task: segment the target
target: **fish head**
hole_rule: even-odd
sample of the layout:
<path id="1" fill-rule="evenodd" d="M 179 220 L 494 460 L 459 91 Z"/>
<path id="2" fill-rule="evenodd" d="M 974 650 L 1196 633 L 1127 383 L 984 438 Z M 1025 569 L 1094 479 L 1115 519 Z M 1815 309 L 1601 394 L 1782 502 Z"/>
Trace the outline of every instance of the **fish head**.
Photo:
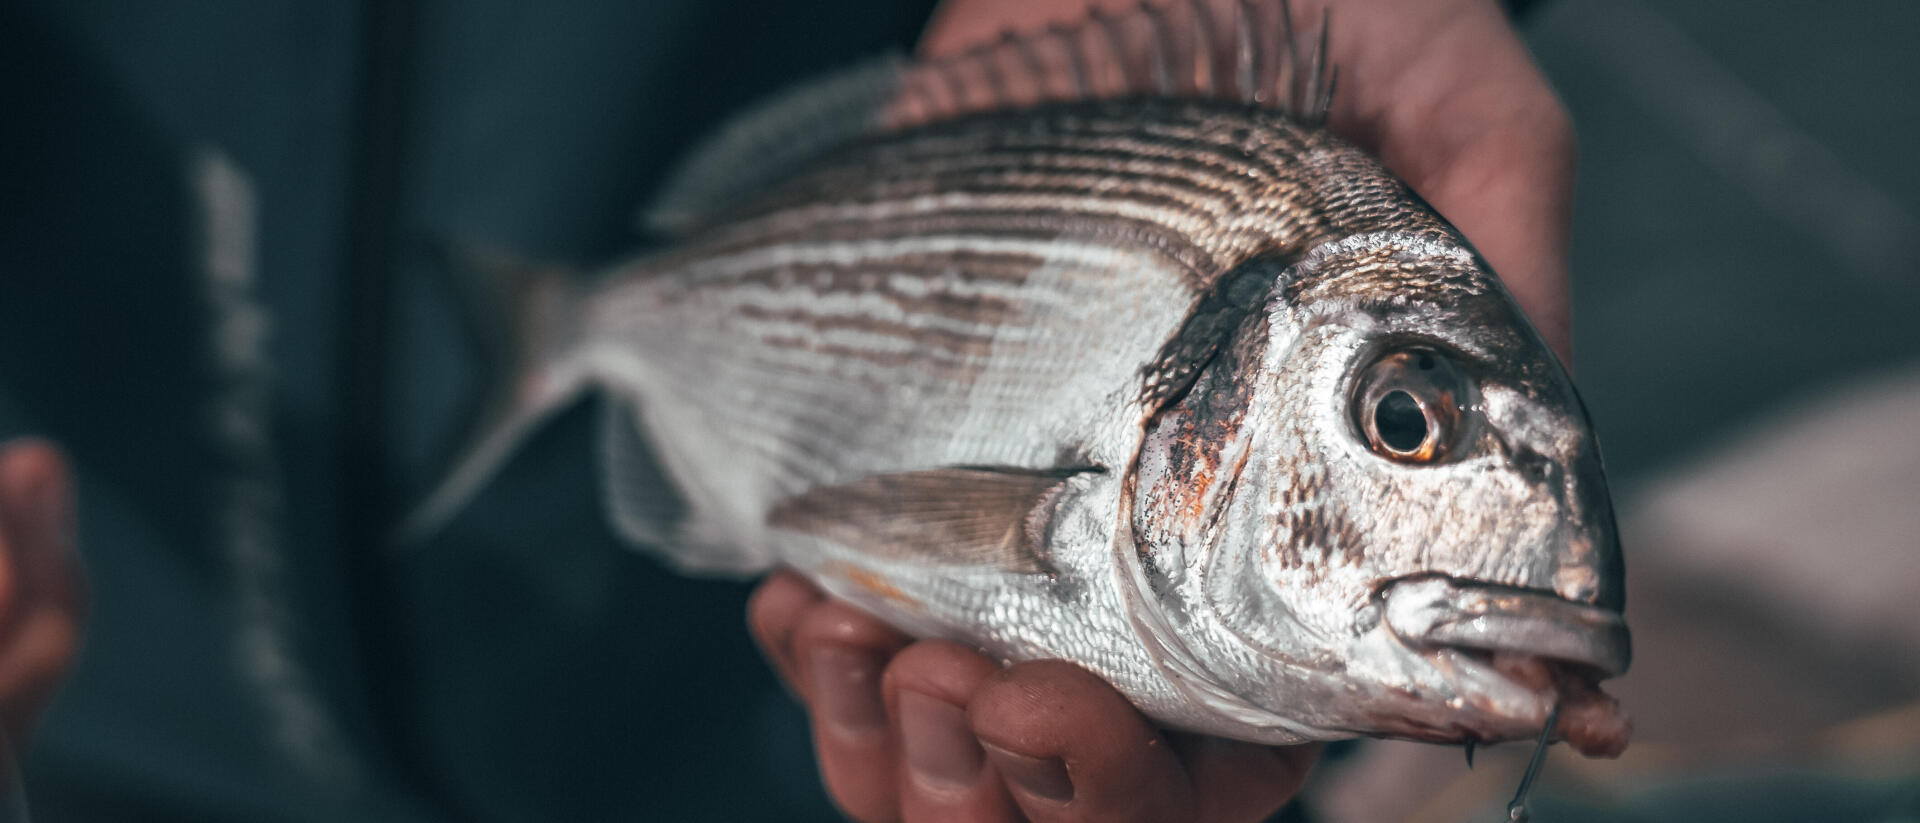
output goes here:
<path id="1" fill-rule="evenodd" d="M 1485 264 L 1464 245 L 1425 237 L 1369 236 L 1321 247 L 1283 275 L 1265 312 L 1250 317 L 1190 395 L 1157 420 L 1143 456 L 1135 524 L 1170 609 L 1179 614 L 1208 678 L 1300 737 L 1379 735 L 1447 742 L 1492 741 L 1536 736 L 1558 699 L 1597 694 L 1589 685 L 1623 672 L 1629 663 L 1622 564 L 1613 513 L 1592 426 L 1565 370 Z"/>

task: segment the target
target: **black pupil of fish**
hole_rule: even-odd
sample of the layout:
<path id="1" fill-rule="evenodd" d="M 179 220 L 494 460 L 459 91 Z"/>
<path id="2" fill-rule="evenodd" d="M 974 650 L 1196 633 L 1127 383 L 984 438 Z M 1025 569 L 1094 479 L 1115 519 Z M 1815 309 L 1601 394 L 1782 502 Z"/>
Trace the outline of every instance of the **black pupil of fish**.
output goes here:
<path id="1" fill-rule="evenodd" d="M 1375 430 L 1379 438 L 1390 450 L 1400 453 L 1414 452 L 1427 438 L 1427 419 L 1414 398 L 1405 390 L 1396 390 L 1389 393 L 1378 402 L 1375 409 Z"/>

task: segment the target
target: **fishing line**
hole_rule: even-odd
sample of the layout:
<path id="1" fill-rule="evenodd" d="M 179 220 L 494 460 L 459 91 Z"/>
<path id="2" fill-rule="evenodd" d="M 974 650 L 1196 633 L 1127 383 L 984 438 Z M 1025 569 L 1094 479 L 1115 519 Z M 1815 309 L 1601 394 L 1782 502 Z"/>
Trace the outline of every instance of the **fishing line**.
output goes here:
<path id="1" fill-rule="evenodd" d="M 1557 724 L 1557 719 L 1561 709 L 1561 703 L 1557 698 L 1549 713 L 1526 770 L 1513 798 L 1508 805 L 1507 816 L 1508 823 L 1528 823 L 1532 817 L 1526 806 L 1527 796 L 1543 765 L 1548 749 L 1552 742 L 1552 734 Z"/>

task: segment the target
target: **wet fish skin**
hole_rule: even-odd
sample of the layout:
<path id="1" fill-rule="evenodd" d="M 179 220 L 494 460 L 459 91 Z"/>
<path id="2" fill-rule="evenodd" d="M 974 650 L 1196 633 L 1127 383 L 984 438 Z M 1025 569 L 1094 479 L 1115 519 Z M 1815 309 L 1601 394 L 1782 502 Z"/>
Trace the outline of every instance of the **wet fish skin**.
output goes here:
<path id="1" fill-rule="evenodd" d="M 606 397 L 600 458 L 606 504 L 618 534 L 689 573 L 746 575 L 785 565 L 910 633 L 964 641 L 1008 660 L 1064 657 L 1099 673 L 1160 723 L 1267 744 L 1373 735 L 1459 743 L 1535 737 L 1562 699 L 1562 734 L 1587 753 L 1616 754 L 1628 734 L 1624 716 L 1594 684 L 1629 664 L 1620 555 L 1597 445 L 1568 377 L 1494 274 L 1462 237 L 1371 156 L 1320 128 L 1333 89 L 1323 20 L 1317 48 L 1301 49 L 1285 4 L 1191 2 L 994 45 L 944 63 L 854 70 L 738 123 L 691 162 L 655 216 L 680 242 L 576 280 L 544 267 L 481 260 L 512 360 L 483 436 L 412 521 L 416 533 L 446 519 L 543 418 L 589 390 Z M 796 171 L 797 135 L 851 142 Z M 1120 64 L 1117 78 L 1089 57 L 1096 45 Z M 1073 87 L 1049 91 L 1049 59 Z"/>
<path id="2" fill-rule="evenodd" d="M 1619 612 L 1621 568 L 1598 453 L 1568 378 L 1494 275 L 1459 235 L 1365 152 L 1283 114 L 1225 102 L 1127 99 L 966 116 L 872 139 L 839 152 L 663 253 L 625 260 L 586 283 L 542 278 L 507 419 L 430 508 L 447 512 L 542 416 L 589 389 L 609 398 L 601 458 L 608 506 L 621 535 L 689 573 L 749 574 L 784 565 L 912 634 L 962 640 L 1005 659 L 1067 658 L 1096 671 L 1163 724 L 1268 744 L 1375 735 L 1453 742 L 1533 737 L 1555 695 L 1502 676 L 1474 651 L 1396 632 L 1395 604 L 1438 581 L 1581 606 L 1578 616 L 1545 606 L 1526 617 L 1554 627 Z M 1356 384 L 1382 356 L 1409 350 L 1439 356 L 1463 374 L 1459 435 L 1445 459 L 1418 465 L 1381 456 L 1356 426 Z"/>

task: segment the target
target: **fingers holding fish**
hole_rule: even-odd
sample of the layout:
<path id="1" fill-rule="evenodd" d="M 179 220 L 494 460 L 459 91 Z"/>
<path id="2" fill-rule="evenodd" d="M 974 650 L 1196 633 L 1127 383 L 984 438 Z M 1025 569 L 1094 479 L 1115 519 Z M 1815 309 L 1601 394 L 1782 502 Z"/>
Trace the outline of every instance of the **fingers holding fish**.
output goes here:
<path id="1" fill-rule="evenodd" d="M 809 609 L 823 601 L 823 595 L 796 573 L 783 570 L 772 574 L 755 590 L 748 603 L 748 625 L 753 638 L 790 691 L 797 695 L 802 693 L 793 643 L 795 630 L 799 624 L 799 618 Z"/>
<path id="2" fill-rule="evenodd" d="M 791 645 L 798 668 L 800 691 L 810 711 L 816 754 L 824 781 L 832 797 L 850 817 L 864 822 L 899 820 L 895 769 L 897 751 L 882 693 L 882 675 L 890 659 L 909 642 L 907 637 L 874 618 L 840 602 L 823 599 L 798 615 Z"/>
<path id="3" fill-rule="evenodd" d="M 1298 792 L 1320 747 L 1265 747 L 1205 736 L 1162 733 L 1111 686 L 1079 666 L 1059 661 L 1026 663 L 1006 668 L 969 647 L 937 639 L 912 643 L 858 610 L 825 598 L 799 578 L 783 572 L 764 583 L 750 605 L 754 633 L 771 657 L 794 660 L 792 679 L 811 712 L 821 773 L 835 801 L 855 820 L 916 823 L 1014 821 L 1166 820 L 1251 821 L 1264 819 Z"/>
<path id="4" fill-rule="evenodd" d="M 1001 775 L 987 761 L 985 751 L 971 728 L 967 708 L 974 694 L 1001 670 L 1000 665 L 968 647 L 945 641 L 921 641 L 901 651 L 887 668 L 883 685 L 900 755 L 899 794 L 901 815 L 909 823 L 988 823 L 1023 819 L 1003 783 Z"/>
<path id="5" fill-rule="evenodd" d="M 1062 661 L 1040 661 L 1013 666 L 986 683 L 969 705 L 974 731 L 1020 807 L 1036 822 L 1194 820 L 1193 788 L 1177 755 L 1165 737 L 1118 692 L 1085 669 Z"/>
<path id="6" fill-rule="evenodd" d="M 987 680 L 968 707 L 989 760 L 1029 818 L 1040 823 L 1075 821 L 1136 821 L 1182 820 L 1209 823 L 1238 823 L 1265 820 L 1299 792 L 1321 746 L 1267 747 L 1203 735 L 1162 732 L 1105 682 L 1080 667 L 1060 660 L 1019 664 Z"/>

